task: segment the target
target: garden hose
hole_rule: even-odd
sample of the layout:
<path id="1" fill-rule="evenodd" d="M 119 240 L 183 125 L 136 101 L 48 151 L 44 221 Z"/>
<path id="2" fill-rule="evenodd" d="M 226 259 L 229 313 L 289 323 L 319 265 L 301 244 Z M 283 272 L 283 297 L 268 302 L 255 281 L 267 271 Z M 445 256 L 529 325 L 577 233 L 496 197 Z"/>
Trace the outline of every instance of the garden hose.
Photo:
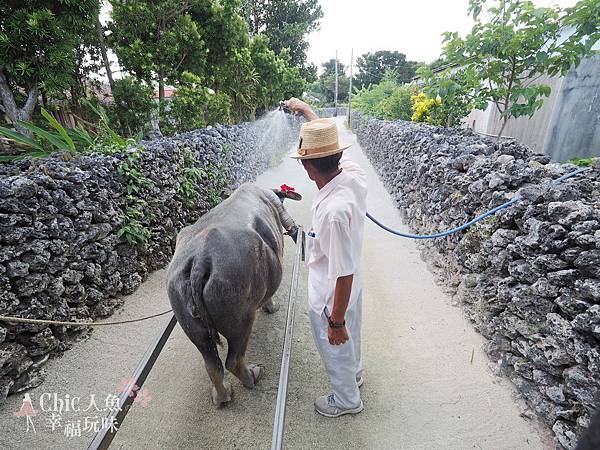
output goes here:
<path id="1" fill-rule="evenodd" d="M 517 195 L 510 200 L 478 216 L 466 223 L 458 227 L 441 232 L 432 234 L 422 235 L 401 232 L 393 229 L 385 225 L 375 218 L 368 212 L 366 215 L 370 220 L 383 229 L 395 235 L 406 238 L 415 239 L 434 239 L 444 237 L 464 230 L 478 222 L 494 214 L 499 211 L 508 207 L 523 199 L 518 193 Z M 552 185 L 556 185 L 574 176 L 591 169 L 588 167 L 584 167 L 568 173 L 551 182 Z"/>

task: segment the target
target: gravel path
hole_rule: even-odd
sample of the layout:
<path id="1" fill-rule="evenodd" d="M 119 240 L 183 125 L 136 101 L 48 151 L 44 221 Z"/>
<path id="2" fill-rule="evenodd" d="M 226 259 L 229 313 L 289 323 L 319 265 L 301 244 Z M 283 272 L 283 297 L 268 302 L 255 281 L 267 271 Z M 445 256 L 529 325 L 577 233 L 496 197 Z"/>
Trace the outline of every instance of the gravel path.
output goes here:
<path id="1" fill-rule="evenodd" d="M 511 449 L 543 449 L 553 445 L 534 423 L 520 416 L 522 408 L 514 399 L 515 391 L 508 381 L 495 378 L 487 368 L 488 359 L 480 349 L 484 341 L 435 284 L 413 241 L 395 238 L 367 222 L 364 251 L 364 341 L 365 383 L 362 389 L 365 410 L 358 416 L 327 420 L 313 413 L 313 398 L 327 392 L 328 381 L 310 336 L 306 296 L 306 267 L 301 268 L 284 446 L 290 449 Z M 288 288 L 293 252 L 289 239 L 285 259 L 285 276 L 276 300 L 283 306 L 274 316 L 259 313 L 249 350 L 249 360 L 265 365 L 265 377 L 253 392 L 248 390 L 229 374 L 234 390 L 234 403 L 217 411 L 209 401 L 209 381 L 199 354 L 177 326 L 144 386 L 151 397 L 146 406 L 134 405 L 111 447 L 117 449 L 269 449 L 276 394 Z M 169 318 L 165 316 L 142 323 L 95 329 L 90 338 L 47 364 L 49 374 L 44 385 L 29 392 L 38 415 L 33 418 L 37 433 L 26 432 L 25 419 L 14 416 L 23 398 L 13 395 L 0 409 L 0 449 L 50 449 L 85 448 L 93 435 L 84 429 L 85 418 L 104 417 L 104 412 L 64 412 L 61 425 L 53 432 L 49 427 L 51 413 L 39 409 L 39 398 L 44 393 L 81 397 L 82 408 L 87 408 L 93 393 L 101 409 L 108 394 L 116 392 L 119 380 L 128 377 L 145 350 Z M 305 196 L 301 203 L 287 202 L 288 208 L 299 223 L 309 224 L 310 205 L 316 191 L 297 162 L 285 158 L 279 166 L 258 178 L 261 185 L 272 187 L 287 183 Z M 138 291 L 126 299 L 124 306 L 111 319 L 132 318 L 169 309 L 164 286 L 165 270 L 154 272 Z M 402 228 L 396 208 L 357 144 L 340 120 L 343 141 L 353 141 L 349 154 L 368 169 L 369 180 L 369 210 L 387 224 Z M 68 420 L 81 422 L 82 435 L 69 437 L 63 433 Z"/>

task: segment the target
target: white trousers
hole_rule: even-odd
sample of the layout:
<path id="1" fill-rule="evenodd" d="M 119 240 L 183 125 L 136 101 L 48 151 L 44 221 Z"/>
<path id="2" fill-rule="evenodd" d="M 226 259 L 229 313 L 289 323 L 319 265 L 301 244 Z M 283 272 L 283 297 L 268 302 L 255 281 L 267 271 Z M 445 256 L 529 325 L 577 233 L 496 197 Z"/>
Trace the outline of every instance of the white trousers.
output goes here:
<path id="1" fill-rule="evenodd" d="M 360 393 L 356 382 L 357 378 L 362 376 L 361 336 L 362 310 L 362 295 L 359 295 L 356 302 L 345 314 L 346 327 L 350 339 L 342 345 L 333 345 L 328 342 L 328 320 L 324 313 L 319 314 L 311 309 L 309 310 L 312 332 L 315 343 L 331 381 L 332 391 L 335 395 L 336 405 L 345 408 L 356 408 L 360 403 Z M 330 310 L 326 313 L 330 315 Z"/>

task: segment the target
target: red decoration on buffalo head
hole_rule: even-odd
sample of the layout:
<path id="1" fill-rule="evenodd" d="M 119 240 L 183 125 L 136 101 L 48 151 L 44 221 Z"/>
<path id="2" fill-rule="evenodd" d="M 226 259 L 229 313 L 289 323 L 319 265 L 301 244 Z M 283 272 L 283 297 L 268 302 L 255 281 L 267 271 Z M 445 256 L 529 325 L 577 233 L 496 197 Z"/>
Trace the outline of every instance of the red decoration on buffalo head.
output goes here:
<path id="1" fill-rule="evenodd" d="M 294 192 L 295 190 L 296 189 L 292 187 L 285 184 L 284 184 L 280 186 L 280 189 L 282 193 Z"/>

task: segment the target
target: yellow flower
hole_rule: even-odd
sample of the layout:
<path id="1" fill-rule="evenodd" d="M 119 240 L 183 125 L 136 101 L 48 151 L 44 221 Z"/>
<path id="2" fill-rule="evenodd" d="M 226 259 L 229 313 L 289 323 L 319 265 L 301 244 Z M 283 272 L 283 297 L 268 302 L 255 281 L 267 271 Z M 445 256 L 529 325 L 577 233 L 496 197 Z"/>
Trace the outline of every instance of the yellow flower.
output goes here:
<path id="1" fill-rule="evenodd" d="M 441 105 L 441 99 L 431 99 L 427 97 L 425 93 L 421 92 L 416 95 L 411 97 L 412 106 L 413 112 L 411 120 L 417 122 L 425 122 L 430 123 L 432 122 L 431 113 L 432 109 Z"/>

